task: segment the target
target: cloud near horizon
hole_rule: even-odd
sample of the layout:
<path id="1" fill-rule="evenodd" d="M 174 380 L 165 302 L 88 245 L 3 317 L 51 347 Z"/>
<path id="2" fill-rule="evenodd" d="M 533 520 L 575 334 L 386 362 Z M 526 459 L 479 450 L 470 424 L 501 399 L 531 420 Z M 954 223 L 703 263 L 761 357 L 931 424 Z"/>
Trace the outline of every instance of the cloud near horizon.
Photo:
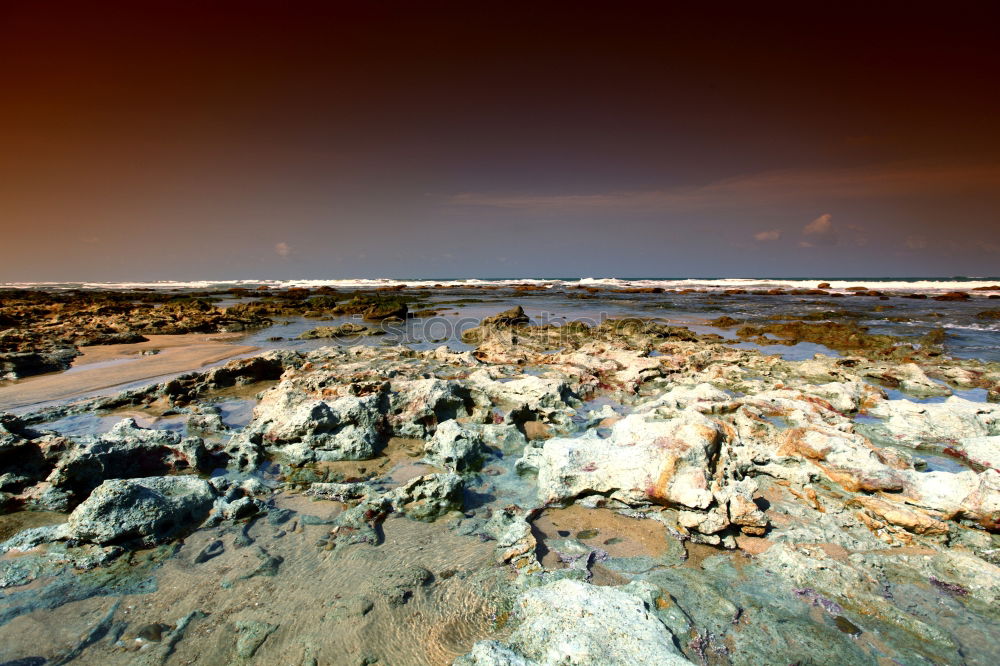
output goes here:
<path id="1" fill-rule="evenodd" d="M 770 229 L 761 231 L 754 234 L 754 239 L 761 242 L 776 241 L 781 237 L 781 231 L 777 229 Z"/>
<path id="2" fill-rule="evenodd" d="M 994 192 L 1000 188 L 1000 165 L 949 165 L 887 164 L 869 167 L 802 170 L 776 170 L 719 180 L 696 186 L 679 186 L 660 189 L 573 194 L 518 194 L 464 193 L 447 196 L 444 203 L 451 206 L 531 210 L 542 212 L 576 212 L 605 209 L 623 209 L 657 211 L 673 209 L 727 207 L 836 199 L 840 200 L 953 194 L 957 193 Z"/>
<path id="3" fill-rule="evenodd" d="M 292 247 L 288 243 L 284 242 L 279 242 L 274 245 L 274 249 L 275 253 L 282 257 L 288 257 L 292 252 Z"/>

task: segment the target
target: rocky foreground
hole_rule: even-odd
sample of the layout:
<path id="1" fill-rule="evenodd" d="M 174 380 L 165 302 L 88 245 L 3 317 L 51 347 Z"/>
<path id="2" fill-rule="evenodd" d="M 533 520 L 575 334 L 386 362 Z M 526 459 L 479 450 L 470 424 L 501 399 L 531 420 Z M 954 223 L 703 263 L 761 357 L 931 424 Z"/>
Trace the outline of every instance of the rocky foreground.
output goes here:
<path id="1" fill-rule="evenodd" d="M 42 659 L 26 663 L 175 663 L 209 654 L 212 663 L 448 663 L 486 665 L 556 664 L 999 663 L 1000 651 L 1000 406 L 950 394 L 975 387 L 995 398 L 1000 377 L 997 366 L 875 346 L 794 363 L 731 346 L 718 337 L 639 320 L 533 328 L 517 308 L 486 320 L 464 336 L 475 351 L 414 351 L 405 347 L 327 347 L 304 353 L 276 351 L 148 388 L 42 413 L 0 417 L 0 500 L 9 514 L 24 521 L 0 546 L 1 659 Z M 242 549 L 256 556 L 218 571 L 221 582 L 186 615 L 140 626 L 110 601 L 82 640 L 45 649 L 9 630 L 34 614 L 97 596 L 166 595 L 130 581 L 177 561 L 194 568 Z M 126 418 L 104 435 L 68 437 L 46 430 L 45 423 L 75 413 L 126 409 L 186 416 L 184 431 L 144 429 Z M 421 530 L 436 536 L 420 549 L 488 550 L 486 560 L 439 568 L 386 568 L 402 533 L 415 543 Z M 329 636 L 378 619 L 388 618 L 417 628 L 404 659 L 389 654 L 391 637 L 364 634 L 345 646 Z M 483 609 L 451 626 L 450 651 L 434 652 L 426 644 L 443 629 L 425 599 Z M 227 425 L 212 396 L 241 387 L 258 396 L 249 424 Z M 252 608 L 217 611 L 262 579 L 290 580 Z M 361 556 L 366 557 L 357 577 L 309 590 Z M 305 604 L 266 616 L 263 609 L 279 603 L 282 589 Z M 323 560 L 296 546 L 307 524 Z M 48 524 L 23 529 L 31 515 L 49 516 Z M 896 387 L 909 397 L 890 400 L 882 386 Z M 308 506 L 338 507 L 317 520 Z M 323 619 L 311 620 L 310 606 L 323 605 Z M 462 590 L 463 599 L 438 594 L 437 589 Z"/>

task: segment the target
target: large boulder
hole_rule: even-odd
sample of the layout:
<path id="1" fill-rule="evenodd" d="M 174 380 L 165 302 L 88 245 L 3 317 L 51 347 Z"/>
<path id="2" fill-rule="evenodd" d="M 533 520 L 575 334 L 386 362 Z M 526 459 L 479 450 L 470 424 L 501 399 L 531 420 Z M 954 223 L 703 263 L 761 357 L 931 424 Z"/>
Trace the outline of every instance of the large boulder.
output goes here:
<path id="1" fill-rule="evenodd" d="M 201 439 L 196 437 L 183 438 L 178 432 L 140 428 L 132 418 L 126 418 L 117 424 L 108 432 L 97 437 L 78 438 L 76 445 L 59 463 L 48 479 L 52 486 L 84 496 L 105 480 L 115 478 L 126 478 L 163 475 L 172 472 L 197 470 L 208 471 L 211 465 L 210 457 Z"/>
<path id="2" fill-rule="evenodd" d="M 519 464 L 519 469 L 537 469 L 539 498 L 542 503 L 559 502 L 589 494 L 605 494 L 630 504 L 663 503 L 705 509 L 713 502 L 710 487 L 713 463 L 722 437 L 721 426 L 696 411 L 688 410 L 671 420 L 654 420 L 639 414 L 629 415 L 613 425 L 610 436 L 604 440 L 592 429 L 582 437 L 549 439 L 541 449 L 529 449 Z"/>
<path id="3" fill-rule="evenodd" d="M 91 495 L 69 515 L 66 534 L 69 538 L 99 544 L 125 543 L 149 546 L 170 540 L 196 528 L 212 508 L 216 493 L 207 481 L 193 476 L 167 476 L 136 479 L 119 479 L 107 480 L 95 489 Z"/>
<path id="4" fill-rule="evenodd" d="M 360 460 L 372 458 L 388 439 L 389 431 L 386 416 L 388 408 L 386 395 L 381 391 L 362 396 L 345 396 L 330 400 L 315 399 L 296 391 L 293 387 L 280 385 L 265 395 L 254 411 L 254 419 L 239 437 L 262 446 L 269 451 L 280 454 L 292 463 L 315 461 Z"/>
<path id="5" fill-rule="evenodd" d="M 608 666 L 678 666 L 691 664 L 675 646 L 672 634 L 652 611 L 659 590 L 648 583 L 633 583 L 620 587 L 600 587 L 573 580 L 565 579 L 526 591 L 518 600 L 515 612 L 520 624 L 504 642 L 484 641 L 475 644 L 471 652 L 455 661 L 456 666 L 494 666 L 602 664 Z"/>

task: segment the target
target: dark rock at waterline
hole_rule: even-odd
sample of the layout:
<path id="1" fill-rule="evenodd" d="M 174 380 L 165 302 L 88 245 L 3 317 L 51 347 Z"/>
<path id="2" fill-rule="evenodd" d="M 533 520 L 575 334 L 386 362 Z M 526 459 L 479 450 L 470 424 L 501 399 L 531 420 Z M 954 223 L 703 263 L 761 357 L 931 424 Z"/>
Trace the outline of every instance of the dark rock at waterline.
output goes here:
<path id="1" fill-rule="evenodd" d="M 739 325 L 740 321 L 728 316 L 723 316 L 707 322 L 712 326 L 719 328 L 730 328 Z"/>
<path id="2" fill-rule="evenodd" d="M 397 319 L 401 320 L 405 318 L 408 310 L 405 303 L 388 303 L 384 304 L 374 304 L 364 311 L 363 316 L 366 320 L 377 321 L 391 319 Z"/>
<path id="3" fill-rule="evenodd" d="M 132 344 L 136 343 L 147 342 L 148 338 L 138 333 L 132 332 L 120 332 L 103 334 L 99 333 L 88 335 L 76 341 L 76 344 L 81 347 L 118 344 Z"/>
<path id="4" fill-rule="evenodd" d="M 299 336 L 300 339 L 319 339 L 349 337 L 362 336 L 371 336 L 384 335 L 385 331 L 377 328 L 373 328 L 363 325 L 350 322 L 334 327 L 319 327 L 306 331 Z"/>
<path id="5" fill-rule="evenodd" d="M 48 372 L 54 372 L 68 369 L 79 352 L 71 347 L 58 347 L 38 352 L 0 352 L 0 379 L 16 379 Z"/>
<path id="6" fill-rule="evenodd" d="M 933 300 L 938 301 L 962 301 L 967 300 L 971 297 L 965 292 L 955 291 L 939 295 L 934 297 Z"/>
<path id="7" fill-rule="evenodd" d="M 510 309 L 485 318 L 481 322 L 481 326 L 498 328 L 520 326 L 530 324 L 530 319 L 525 313 L 522 307 L 519 305 Z"/>

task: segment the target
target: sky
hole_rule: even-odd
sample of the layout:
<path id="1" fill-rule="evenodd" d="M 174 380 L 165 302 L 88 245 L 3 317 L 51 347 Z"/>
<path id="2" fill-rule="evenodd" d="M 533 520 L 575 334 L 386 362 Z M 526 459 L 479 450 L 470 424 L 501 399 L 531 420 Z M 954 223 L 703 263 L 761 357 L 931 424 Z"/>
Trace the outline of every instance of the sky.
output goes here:
<path id="1" fill-rule="evenodd" d="M 83 2 L 4 0 L 0 16 L 0 281 L 404 277 L 577 277 L 998 276 L 1000 269 L 1000 69 L 995 2 L 957 2 L 922 9 L 911 3 L 384 2 L 205 0 Z"/>

